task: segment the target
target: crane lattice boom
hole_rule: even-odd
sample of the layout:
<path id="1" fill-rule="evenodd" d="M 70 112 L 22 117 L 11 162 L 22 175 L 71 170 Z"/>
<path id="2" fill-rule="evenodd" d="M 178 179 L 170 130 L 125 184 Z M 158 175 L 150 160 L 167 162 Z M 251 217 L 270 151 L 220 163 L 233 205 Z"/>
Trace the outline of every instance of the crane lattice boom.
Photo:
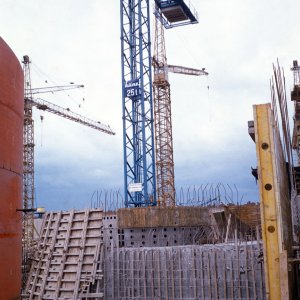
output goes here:
<path id="1" fill-rule="evenodd" d="M 187 67 L 172 65 L 168 65 L 168 71 L 174 73 L 182 74 L 187 75 L 199 76 L 204 75 L 208 75 L 208 72 L 205 71 L 205 69 L 196 69 Z"/>
<path id="2" fill-rule="evenodd" d="M 69 90 L 78 88 L 82 88 L 85 86 L 83 85 L 76 85 L 73 84 L 69 85 L 53 86 L 37 88 L 33 88 L 31 89 L 31 93 L 32 95 L 36 94 L 47 93 L 53 93 L 55 92 Z"/>
<path id="3" fill-rule="evenodd" d="M 96 121 L 92 120 L 74 112 L 67 108 L 66 109 L 54 104 L 47 101 L 39 98 L 35 99 L 30 99 L 28 98 L 24 100 L 26 101 L 33 106 L 35 106 L 37 109 L 47 111 L 60 116 L 62 117 L 81 124 L 92 128 L 110 135 L 115 135 L 115 132 L 113 132 L 109 125 L 102 124 L 101 122 Z"/>

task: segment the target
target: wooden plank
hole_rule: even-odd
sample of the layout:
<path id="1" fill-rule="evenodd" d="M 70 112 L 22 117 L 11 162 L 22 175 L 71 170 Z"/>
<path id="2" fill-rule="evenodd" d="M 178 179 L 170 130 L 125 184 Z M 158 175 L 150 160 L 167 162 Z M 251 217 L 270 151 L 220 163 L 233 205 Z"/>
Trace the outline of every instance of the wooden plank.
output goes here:
<path id="1" fill-rule="evenodd" d="M 262 234 L 264 249 L 264 261 L 266 289 L 267 298 L 271 300 L 290 299 L 281 297 L 281 284 L 288 285 L 288 276 L 280 276 L 280 253 L 285 249 L 289 247 L 289 234 L 288 207 L 286 194 L 288 183 L 285 176 L 286 172 L 285 161 L 283 157 L 279 134 L 271 108 L 270 104 L 254 105 L 256 150 L 258 162 L 259 185 L 262 228 Z"/>
<path id="2" fill-rule="evenodd" d="M 66 260 L 66 254 L 68 247 L 71 230 L 72 222 L 74 214 L 74 210 L 72 210 L 69 215 L 69 219 L 68 226 L 65 230 L 66 231 L 66 235 L 64 237 L 64 249 L 61 258 L 60 268 L 58 277 L 57 284 L 55 292 L 55 298 L 58 298 L 60 293 L 61 285 L 62 278 L 65 264 Z M 60 224 L 56 225 L 59 226 Z"/>
<path id="3" fill-rule="evenodd" d="M 30 294 L 29 300 L 35 299 L 34 294 L 38 278 L 38 274 L 39 276 L 41 272 L 42 258 L 44 257 L 44 253 L 46 249 L 46 242 L 48 237 L 49 231 L 50 233 L 51 219 L 53 214 L 51 211 L 51 213 L 47 215 L 47 220 L 44 225 L 45 225 L 44 229 L 42 230 L 44 231 L 42 236 L 43 240 L 43 241 L 39 246 L 39 252 L 38 250 L 39 256 L 39 260 L 34 266 L 32 269 L 33 271 L 35 268 L 35 274 L 30 274 L 28 278 L 32 278 L 32 282 L 29 281 L 31 285 L 27 287 L 27 292 L 31 293 Z"/>
<path id="4" fill-rule="evenodd" d="M 96 279 L 98 288 L 95 292 L 99 295 L 102 294 L 103 286 L 97 283 L 103 278 L 101 269 L 97 270 L 97 266 L 102 264 L 103 257 L 100 252 L 101 247 L 103 244 L 100 233 L 100 229 L 102 225 L 102 211 L 98 210 L 93 211 L 89 215 L 89 211 L 50 213 L 45 215 L 45 221 L 44 225 L 38 246 L 38 253 L 39 261 L 30 276 L 33 279 L 30 285 L 31 289 L 27 291 L 31 300 L 42 299 L 80 298 L 76 294 L 83 291 L 82 284 L 87 288 L 89 283 L 94 283 Z M 94 214 L 97 218 L 92 218 Z"/>
<path id="5" fill-rule="evenodd" d="M 224 296 L 223 294 L 224 300 L 228 299 L 227 298 L 227 279 L 226 272 L 227 274 L 226 270 L 227 264 L 225 257 L 225 251 L 221 251 L 222 255 L 220 255 L 220 261 L 223 271 L 222 275 L 223 277 L 223 282 Z"/>
<path id="6" fill-rule="evenodd" d="M 269 126 L 269 123 L 273 124 L 269 111 L 270 111 L 270 105 L 254 105 L 255 133 L 256 147 L 258 162 L 259 185 L 261 209 L 262 231 L 262 235 L 264 246 L 264 257 L 265 277 L 267 298 L 271 300 L 280 300 L 280 288 L 279 265 L 279 248 L 277 216 L 276 205 L 276 199 L 274 187 L 275 185 L 274 179 L 273 160 L 272 153 L 274 153 L 274 144 L 272 134 L 272 130 Z"/>
<path id="7" fill-rule="evenodd" d="M 229 254 L 226 252 L 227 254 L 227 258 L 230 262 L 230 285 L 231 295 L 231 299 L 234 299 L 235 294 L 234 293 L 234 284 L 235 280 L 234 275 L 234 261 L 231 255 L 228 259 Z"/>
<path id="8" fill-rule="evenodd" d="M 162 252 L 162 266 L 163 264 L 162 272 L 163 276 L 164 292 L 164 297 L 167 299 L 169 299 L 168 290 L 168 272 L 167 257 L 167 253 L 166 247 Z"/>
<path id="9" fill-rule="evenodd" d="M 212 264 L 213 272 L 212 270 L 213 276 L 213 281 L 214 289 L 213 289 L 215 294 L 214 299 L 219 299 L 220 294 L 219 296 L 218 279 L 217 269 L 216 252 L 218 250 L 214 249 L 210 252 L 212 257 Z"/>
<path id="10" fill-rule="evenodd" d="M 195 253 L 195 249 L 193 245 L 191 249 L 192 254 L 191 252 L 192 260 L 192 281 L 193 295 L 194 299 L 197 299 L 197 293 L 196 276 L 197 276 L 195 257 L 196 257 Z"/>
<path id="11" fill-rule="evenodd" d="M 252 297 L 255 299 L 257 299 L 257 293 L 256 288 L 257 290 L 256 282 L 255 278 L 256 280 L 254 265 L 254 254 L 253 245 L 253 241 L 251 241 L 250 253 L 252 254 L 250 256 L 251 270 L 253 289 L 253 293 Z"/>
<path id="12" fill-rule="evenodd" d="M 173 248 L 171 252 L 170 250 L 170 257 L 171 273 L 171 286 L 172 294 L 171 292 L 172 298 L 170 299 L 174 299 L 175 297 L 175 288 L 174 284 L 175 286 L 174 273 L 174 261 L 173 257 L 174 255 Z"/>
<path id="13" fill-rule="evenodd" d="M 86 240 L 88 223 L 89 215 L 89 211 L 87 208 L 84 215 L 84 219 L 81 223 L 81 232 L 80 247 L 80 251 L 78 257 L 76 275 L 76 280 L 74 288 L 74 297 L 75 299 L 82 293 L 81 289 L 79 294 L 79 291 L 82 287 L 81 277 L 82 273 L 83 263 L 84 259 L 84 255 Z"/>
<path id="14" fill-rule="evenodd" d="M 180 299 L 183 299 L 183 290 L 182 273 L 182 260 L 181 253 L 180 249 L 177 251 L 178 255 L 178 266 L 179 282 L 179 287 L 180 287 L 179 291 L 179 295 Z"/>
<path id="15" fill-rule="evenodd" d="M 205 286 L 204 271 L 203 264 L 204 266 L 203 261 L 203 251 L 200 250 L 200 272 L 201 278 L 200 276 L 201 288 L 201 298 L 204 299 L 205 299 Z"/>
<path id="16" fill-rule="evenodd" d="M 281 295 L 281 299 L 289 299 L 289 288 L 288 281 L 284 279 L 287 278 L 288 278 L 289 274 L 288 269 L 288 258 L 287 251 L 284 251 L 280 253 L 279 264 L 280 262 L 280 279 L 281 277 L 280 283 Z"/>
<path id="17" fill-rule="evenodd" d="M 210 252 L 208 252 L 207 255 L 207 262 L 208 270 L 207 268 L 208 280 L 208 285 L 209 285 L 208 289 L 209 291 L 209 295 L 210 299 L 213 299 L 213 290 L 214 290 L 212 285 L 212 281 L 211 276 L 212 278 L 211 271 L 211 267 L 210 256 Z"/>
<path id="18" fill-rule="evenodd" d="M 45 278 L 47 278 L 49 273 L 49 269 L 51 265 L 52 253 L 54 249 L 55 244 L 58 231 L 60 221 L 61 217 L 61 212 L 59 212 L 57 216 L 56 224 L 52 238 L 50 250 L 51 251 L 51 255 L 48 260 L 46 264 L 46 268 L 44 271 L 44 276 L 45 276 L 44 280 L 40 289 L 40 294 L 43 295 L 47 281 Z"/>
<path id="19" fill-rule="evenodd" d="M 146 275 L 146 258 L 145 251 L 143 251 L 142 254 L 142 274 L 141 274 L 143 281 L 142 290 L 143 288 L 143 298 L 146 299 L 147 293 L 147 289 L 146 284 L 147 286 Z"/>

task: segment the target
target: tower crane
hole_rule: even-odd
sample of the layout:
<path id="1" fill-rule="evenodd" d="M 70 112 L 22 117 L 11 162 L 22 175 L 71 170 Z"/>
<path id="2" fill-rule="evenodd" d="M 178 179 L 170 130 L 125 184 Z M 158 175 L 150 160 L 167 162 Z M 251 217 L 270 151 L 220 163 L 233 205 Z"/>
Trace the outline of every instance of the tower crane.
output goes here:
<path id="1" fill-rule="evenodd" d="M 208 75 L 204 68 L 202 70 L 172 65 L 168 65 L 167 61 L 163 22 L 159 18 L 155 18 L 155 31 L 154 54 L 152 63 L 154 71 L 153 89 L 154 97 L 155 146 L 156 160 L 156 173 L 157 195 L 157 202 L 159 206 L 175 206 L 176 199 L 175 198 L 174 162 L 173 155 L 173 142 L 172 125 L 171 102 L 170 86 L 168 76 L 169 72 L 181 74 L 198 76 L 203 75 Z"/>
<path id="2" fill-rule="evenodd" d="M 23 232 L 22 236 L 23 244 L 23 268 L 28 267 L 27 256 L 30 250 L 33 241 L 34 233 L 34 194 L 35 192 L 34 181 L 34 121 L 32 115 L 32 110 L 34 106 L 37 109 L 49 112 L 78 123 L 92 128 L 104 133 L 111 135 L 116 135 L 109 126 L 87 118 L 71 111 L 70 109 L 66 109 L 39 98 L 35 99 L 33 96 L 40 93 L 63 91 L 83 87 L 83 85 L 79 85 L 57 86 L 41 88 L 32 88 L 31 84 L 30 63 L 29 57 L 26 54 L 23 58 L 23 68 L 25 81 L 24 96 L 24 118 L 23 141 L 23 206 L 22 211 L 24 212 L 23 225 Z M 28 273 L 24 269 L 23 273 Z"/>
<path id="3" fill-rule="evenodd" d="M 154 122 L 152 78 L 152 74 L 151 63 L 152 63 L 150 30 L 150 0 L 120 0 L 121 24 L 121 51 L 122 73 L 122 108 L 123 130 L 124 176 L 124 195 L 126 207 L 141 207 L 157 205 L 156 186 L 156 176 L 154 142 Z M 168 28 L 189 24 L 193 24 L 198 22 L 197 15 L 194 9 L 183 0 L 155 0 L 156 7 L 155 16 Z M 174 70 L 180 70 L 174 66 Z"/>

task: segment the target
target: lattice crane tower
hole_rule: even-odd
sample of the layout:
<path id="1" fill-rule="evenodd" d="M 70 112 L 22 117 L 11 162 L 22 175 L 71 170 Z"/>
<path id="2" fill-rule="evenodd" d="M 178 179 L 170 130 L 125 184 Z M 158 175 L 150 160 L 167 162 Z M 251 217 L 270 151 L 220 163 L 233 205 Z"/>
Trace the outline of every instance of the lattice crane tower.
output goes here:
<path id="1" fill-rule="evenodd" d="M 157 17 L 155 20 L 155 37 L 153 63 L 154 71 L 153 89 L 154 93 L 154 109 L 155 131 L 156 176 L 157 182 L 157 198 L 159 206 L 175 206 L 175 192 L 174 171 L 173 148 L 172 126 L 171 105 L 170 86 L 168 78 L 168 70 L 163 25 Z"/>
<path id="2" fill-rule="evenodd" d="M 135 207 L 156 205 L 156 185 L 155 172 L 154 149 L 153 120 L 152 90 L 150 26 L 149 9 L 149 1 L 145 0 L 121 0 L 121 46 L 122 68 L 122 101 L 124 157 L 124 165 L 125 207 Z"/>
<path id="3" fill-rule="evenodd" d="M 152 89 L 151 52 L 150 27 L 150 0 L 120 0 L 121 12 L 121 48 L 122 70 L 122 107 L 123 129 L 124 173 L 125 207 L 133 207 L 152 206 L 157 204 L 156 187 L 156 178 L 154 144 L 154 119 Z M 158 9 L 155 12 L 156 17 L 160 19 L 167 28 L 193 23 L 197 23 L 196 13 L 182 0 L 155 0 Z"/>
<path id="4" fill-rule="evenodd" d="M 154 73 L 153 89 L 154 91 L 154 109 L 155 131 L 156 165 L 157 191 L 157 200 L 159 206 L 175 206 L 176 202 L 175 195 L 175 187 L 174 170 L 173 147 L 172 121 L 171 106 L 171 101 L 170 86 L 168 76 L 169 72 L 177 73 L 181 74 L 198 76 L 203 75 L 209 75 L 204 69 L 198 69 L 188 68 L 180 66 L 168 65 L 167 61 L 165 41 L 163 24 L 168 24 L 160 18 L 155 18 L 155 37 L 153 63 Z M 157 5 L 156 7 L 156 12 L 159 12 Z"/>

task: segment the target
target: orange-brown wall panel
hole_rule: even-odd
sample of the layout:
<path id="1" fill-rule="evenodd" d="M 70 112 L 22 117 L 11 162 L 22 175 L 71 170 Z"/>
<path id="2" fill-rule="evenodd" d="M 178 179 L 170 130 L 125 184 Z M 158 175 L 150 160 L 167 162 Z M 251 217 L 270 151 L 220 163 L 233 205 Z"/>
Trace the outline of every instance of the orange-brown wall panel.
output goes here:
<path id="1" fill-rule="evenodd" d="M 15 210 L 22 208 L 22 181 L 23 133 L 23 108 L 24 110 L 23 72 L 20 64 L 16 56 L 6 43 L 0 37 L 0 300 L 11 300 L 16 299 L 20 296 L 21 282 L 21 253 L 22 217 L 21 213 Z"/>

